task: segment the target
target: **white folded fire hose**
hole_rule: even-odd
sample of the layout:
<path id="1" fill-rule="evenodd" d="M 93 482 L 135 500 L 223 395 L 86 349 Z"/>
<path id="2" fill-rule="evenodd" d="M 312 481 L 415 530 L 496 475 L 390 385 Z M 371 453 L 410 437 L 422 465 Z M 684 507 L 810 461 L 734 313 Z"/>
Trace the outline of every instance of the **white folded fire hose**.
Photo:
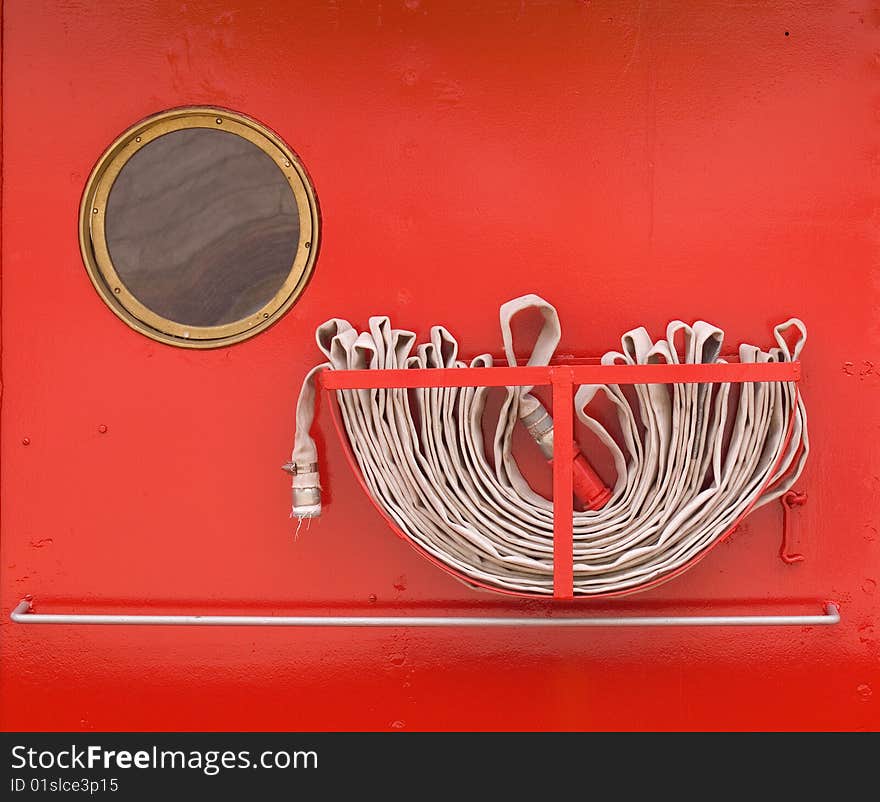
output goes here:
<path id="1" fill-rule="evenodd" d="M 574 397 L 576 420 L 594 434 L 612 455 L 617 478 L 610 492 L 581 492 L 582 510 L 574 510 L 574 594 L 589 595 L 635 590 L 682 567 L 726 533 L 744 513 L 782 496 L 800 476 L 809 449 L 805 408 L 792 382 L 743 383 L 736 400 L 729 384 L 635 384 L 628 398 L 619 385 L 580 385 Z M 372 497 L 410 539 L 461 576 L 493 588 L 542 595 L 553 594 L 553 502 L 534 492 L 522 475 L 510 448 L 516 421 L 521 420 L 549 458 L 552 454 L 552 419 L 529 387 L 509 387 L 495 427 L 492 460 L 484 447 L 484 411 L 489 388 L 340 390 L 336 396 L 350 444 Z M 317 329 L 317 344 L 328 360 L 308 373 L 298 401 L 293 459 L 284 467 L 293 474 L 293 516 L 301 520 L 321 515 L 317 449 L 309 431 L 313 423 L 316 373 L 324 369 L 466 368 L 458 357 L 458 343 L 444 327 L 433 326 L 429 342 L 416 346 L 415 333 L 392 328 L 388 317 L 372 317 L 367 332 L 358 332 L 345 320 L 331 319 Z M 666 337 L 655 342 L 643 327 L 624 334 L 621 351 L 605 353 L 601 364 L 720 363 L 723 330 L 701 321 L 691 326 L 676 320 L 667 326 Z M 561 336 L 556 308 L 533 294 L 503 304 L 500 317 L 507 362 L 515 367 L 511 319 L 525 309 L 537 309 L 545 319 L 528 364 L 548 365 Z M 807 336 L 803 322 L 793 318 L 774 328 L 777 345 L 767 351 L 741 344 L 738 357 L 742 363 L 797 361 Z M 612 403 L 620 429 L 616 439 L 589 411 L 589 405 L 600 392 Z M 470 362 L 471 367 L 492 367 L 492 357 L 485 353 Z M 791 350 L 784 335 L 793 327 L 800 336 Z"/>

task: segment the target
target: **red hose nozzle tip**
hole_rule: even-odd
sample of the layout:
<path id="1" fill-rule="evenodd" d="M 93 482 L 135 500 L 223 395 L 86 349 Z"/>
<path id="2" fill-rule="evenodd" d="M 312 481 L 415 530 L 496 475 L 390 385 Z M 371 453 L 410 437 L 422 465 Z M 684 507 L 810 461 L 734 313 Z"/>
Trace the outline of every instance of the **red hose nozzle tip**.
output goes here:
<path id="1" fill-rule="evenodd" d="M 611 498 L 612 493 L 585 458 L 582 453 L 577 452 L 573 463 L 573 491 L 576 498 L 586 509 L 593 510 L 601 509 Z"/>

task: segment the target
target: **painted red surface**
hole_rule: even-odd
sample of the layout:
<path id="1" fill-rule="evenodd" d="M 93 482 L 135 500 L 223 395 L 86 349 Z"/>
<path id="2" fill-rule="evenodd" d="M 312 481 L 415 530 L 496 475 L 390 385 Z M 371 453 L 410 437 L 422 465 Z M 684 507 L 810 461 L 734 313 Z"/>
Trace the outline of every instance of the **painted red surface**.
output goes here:
<path id="1" fill-rule="evenodd" d="M 396 3 L 86 2 L 6 0 L 3 38 L 2 489 L 0 721 L 5 729 L 863 728 L 880 727 L 880 520 L 880 332 L 877 236 L 878 14 L 865 3 L 760 5 L 567 2 Z M 839 600 L 843 619 L 838 628 L 538 631 L 152 629 L 15 626 L 6 617 L 23 593 L 34 593 L 40 611 L 481 610 L 513 614 L 542 604 L 470 591 L 396 539 L 358 488 L 321 410 L 327 513 L 294 540 L 287 477 L 277 468 L 288 456 L 298 382 L 319 356 L 311 340 L 315 325 L 335 314 L 362 325 L 375 312 L 424 334 L 433 322 L 448 325 L 469 352 L 498 351 L 497 306 L 530 290 L 558 305 L 564 328 L 562 353 L 595 355 L 615 346 L 622 331 L 641 323 L 659 335 L 671 317 L 710 319 L 726 329 L 729 341 L 771 343 L 771 326 L 795 313 L 810 327 L 801 388 L 809 408 L 813 454 L 798 488 L 810 499 L 792 513 L 792 548 L 807 560 L 788 566 L 779 559 L 782 508 L 762 508 L 692 571 L 644 595 L 590 605 L 599 612 L 817 611 L 817 600 Z M 77 203 L 90 168 L 109 142 L 136 119 L 182 104 L 220 104 L 251 114 L 279 132 L 303 158 L 320 196 L 324 228 L 317 271 L 304 297 L 279 324 L 245 344 L 201 354 L 158 345 L 127 328 L 103 305 L 86 278 L 76 239 Z"/>

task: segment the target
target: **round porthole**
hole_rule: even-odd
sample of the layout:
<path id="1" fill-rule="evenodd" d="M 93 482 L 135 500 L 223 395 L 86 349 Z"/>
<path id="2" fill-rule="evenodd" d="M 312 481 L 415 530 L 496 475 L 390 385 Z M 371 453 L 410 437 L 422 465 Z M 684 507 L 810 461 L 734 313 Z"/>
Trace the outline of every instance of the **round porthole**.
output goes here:
<path id="1" fill-rule="evenodd" d="M 85 265 L 96 289 L 114 312 L 137 331 L 163 342 L 184 347 L 211 348 L 238 342 L 270 326 L 297 300 L 311 275 L 318 249 L 319 223 L 316 195 L 297 156 L 277 135 L 248 117 L 220 108 L 184 108 L 160 113 L 133 126 L 112 144 L 94 167 L 85 189 L 80 212 L 80 244 Z"/>

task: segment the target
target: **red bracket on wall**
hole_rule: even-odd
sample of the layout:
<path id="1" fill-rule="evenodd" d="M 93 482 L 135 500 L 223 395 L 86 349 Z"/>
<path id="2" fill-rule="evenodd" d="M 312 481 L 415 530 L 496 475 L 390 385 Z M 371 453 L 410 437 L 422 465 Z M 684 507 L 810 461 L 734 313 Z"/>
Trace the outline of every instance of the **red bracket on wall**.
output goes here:
<path id="1" fill-rule="evenodd" d="M 807 494 L 791 490 L 781 497 L 780 502 L 783 509 L 783 521 L 782 540 L 780 548 L 780 558 L 787 564 L 792 564 L 803 561 L 805 558 L 803 554 L 790 552 L 790 547 L 791 513 L 794 506 L 799 506 L 805 504 L 807 500 Z"/>
<path id="2" fill-rule="evenodd" d="M 554 599 L 565 600 L 574 599 L 573 515 L 573 461 L 575 457 L 573 410 L 574 388 L 581 385 L 617 385 L 696 383 L 798 382 L 802 375 L 800 362 L 762 363 L 730 363 L 704 364 L 589 365 L 577 364 L 534 366 L 416 369 L 346 370 L 324 370 L 320 377 L 324 391 L 368 389 L 399 389 L 464 387 L 552 386 L 554 426 L 553 450 L 554 554 Z M 428 560 L 466 583 L 509 595 L 533 598 L 532 594 L 490 587 L 459 573 L 430 554 L 409 538 L 371 495 L 352 450 L 337 404 L 330 405 L 334 422 L 348 460 L 360 485 L 393 530 Z M 677 569 L 638 588 L 580 597 L 593 599 L 627 595 L 662 584 L 690 568 L 726 539 L 754 506 L 754 500 L 716 541 Z M 792 434 L 798 394 L 796 387 L 783 452 Z M 755 500 L 768 488 L 769 479 Z M 781 464 L 782 453 L 775 467 Z"/>

